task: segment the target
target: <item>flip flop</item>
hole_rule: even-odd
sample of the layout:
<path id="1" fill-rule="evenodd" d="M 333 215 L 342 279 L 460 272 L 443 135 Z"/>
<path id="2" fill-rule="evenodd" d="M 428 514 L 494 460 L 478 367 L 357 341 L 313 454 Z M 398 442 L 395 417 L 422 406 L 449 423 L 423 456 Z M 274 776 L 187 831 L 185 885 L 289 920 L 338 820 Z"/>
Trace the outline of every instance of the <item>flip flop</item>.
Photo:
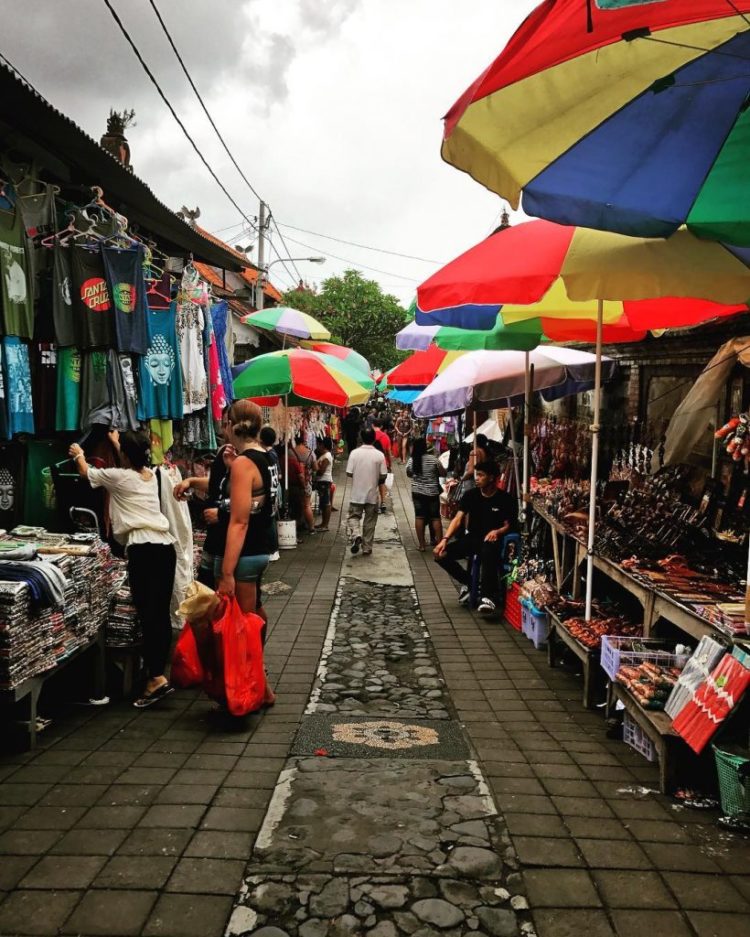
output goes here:
<path id="1" fill-rule="evenodd" d="M 168 682 L 163 684 L 150 694 L 146 694 L 135 700 L 133 704 L 135 708 L 144 709 L 153 705 L 174 692 L 174 687 Z"/>

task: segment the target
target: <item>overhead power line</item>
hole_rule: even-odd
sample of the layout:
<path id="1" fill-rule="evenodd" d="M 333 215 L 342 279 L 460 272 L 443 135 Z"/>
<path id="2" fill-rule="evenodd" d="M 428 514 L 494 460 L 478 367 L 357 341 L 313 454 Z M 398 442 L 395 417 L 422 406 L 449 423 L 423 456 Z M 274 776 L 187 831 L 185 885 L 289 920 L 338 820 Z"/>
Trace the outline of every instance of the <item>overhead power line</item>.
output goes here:
<path id="1" fill-rule="evenodd" d="M 201 106 L 206 117 L 232 163 L 244 182 L 259 201 L 262 199 L 241 168 L 228 146 L 211 115 L 187 68 L 183 59 L 178 50 L 154 0 L 149 0 L 151 6 L 168 41 L 180 65 L 185 76 Z"/>
<path id="2" fill-rule="evenodd" d="M 236 170 L 251 192 L 261 202 L 261 197 L 244 172 L 227 144 L 202 97 L 179 51 L 165 22 L 160 13 L 155 0 L 148 0 L 190 86 L 213 130 Z M 301 276 L 287 248 L 281 231 L 276 227 L 282 244 L 297 275 L 301 280 Z M 257 225 L 253 225 L 257 232 Z"/>
<path id="3" fill-rule="evenodd" d="M 438 265 L 442 265 L 444 262 L 395 251 L 366 245 L 302 228 L 289 224 L 281 222 L 276 223 L 285 228 L 322 238 L 357 248 L 430 264 Z"/>
<path id="4" fill-rule="evenodd" d="M 174 108 L 141 54 L 136 44 L 109 0 L 102 0 L 150 80 L 193 149 L 205 167 L 232 205 L 251 227 L 255 227 L 254 222 L 247 215 L 229 192 L 200 150 Z"/>
<path id="5" fill-rule="evenodd" d="M 317 251 L 329 258 L 338 260 L 344 263 L 350 264 L 355 268 L 359 268 L 384 275 L 391 276 L 408 282 L 415 283 L 422 282 L 418 279 L 404 276 L 400 274 L 365 265 L 353 260 L 329 252 L 297 240 L 289 236 L 288 240 L 307 249 Z"/>

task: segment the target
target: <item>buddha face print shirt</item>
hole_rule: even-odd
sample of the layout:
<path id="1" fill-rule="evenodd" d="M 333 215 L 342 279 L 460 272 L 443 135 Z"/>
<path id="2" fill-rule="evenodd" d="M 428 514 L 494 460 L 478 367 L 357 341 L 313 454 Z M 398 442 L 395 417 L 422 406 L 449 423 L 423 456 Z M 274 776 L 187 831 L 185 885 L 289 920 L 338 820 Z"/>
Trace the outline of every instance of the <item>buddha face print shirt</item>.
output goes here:
<path id="1" fill-rule="evenodd" d="M 138 416 L 139 420 L 162 419 L 182 419 L 183 413 L 182 377 L 176 327 L 176 305 L 173 301 L 167 309 L 148 308 L 148 328 L 149 340 L 146 354 L 139 359 L 139 373 L 140 395 L 138 403 Z"/>

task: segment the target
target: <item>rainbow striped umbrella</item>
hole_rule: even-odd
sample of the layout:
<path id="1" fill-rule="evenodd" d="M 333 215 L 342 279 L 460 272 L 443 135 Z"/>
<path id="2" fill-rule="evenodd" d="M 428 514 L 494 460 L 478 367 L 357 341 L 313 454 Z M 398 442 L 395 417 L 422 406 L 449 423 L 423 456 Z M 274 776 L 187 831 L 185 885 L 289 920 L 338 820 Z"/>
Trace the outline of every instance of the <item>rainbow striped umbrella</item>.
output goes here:
<path id="1" fill-rule="evenodd" d="M 533 220 L 498 231 L 440 269 L 417 288 L 416 323 L 422 325 L 444 325 L 476 330 L 496 328 L 499 314 L 506 327 L 529 320 L 540 320 L 543 334 L 558 341 L 559 327 L 570 320 L 595 322 L 601 312 L 602 324 L 641 330 L 682 327 L 747 310 L 747 299 L 750 295 L 750 267 L 722 245 L 700 240 L 684 229 L 666 240 L 657 241 Z"/>
<path id="2" fill-rule="evenodd" d="M 264 405 L 275 406 L 283 399 L 290 405 L 314 402 L 336 407 L 342 407 L 366 403 L 375 385 L 370 377 L 346 363 L 330 356 L 305 349 L 292 348 L 261 355 L 233 369 L 233 389 L 236 398 L 251 398 Z"/>
<path id="3" fill-rule="evenodd" d="M 328 342 L 318 341 L 301 341 L 302 347 L 333 357 L 345 362 L 368 375 L 371 373 L 370 365 L 366 358 L 352 349 L 347 347 Z"/>
<path id="4" fill-rule="evenodd" d="M 502 52 L 446 114 L 442 157 L 517 207 L 522 193 L 526 213 L 570 225 L 645 237 L 668 237 L 685 224 L 699 236 L 750 246 L 750 190 L 747 167 L 750 162 L 750 14 L 749 0 L 547 0 L 528 16 Z"/>
<path id="5" fill-rule="evenodd" d="M 310 315 L 299 310 L 284 306 L 278 306 L 247 314 L 240 319 L 241 323 L 287 336 L 309 340 L 322 340 L 327 341 L 331 336 L 329 331 L 320 322 Z"/>

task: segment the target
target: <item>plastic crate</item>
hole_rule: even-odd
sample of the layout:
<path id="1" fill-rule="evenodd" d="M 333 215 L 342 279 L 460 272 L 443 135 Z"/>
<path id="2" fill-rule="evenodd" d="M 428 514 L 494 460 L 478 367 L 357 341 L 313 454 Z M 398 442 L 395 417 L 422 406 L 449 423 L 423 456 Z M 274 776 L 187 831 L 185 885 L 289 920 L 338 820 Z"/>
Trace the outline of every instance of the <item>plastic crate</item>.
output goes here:
<path id="1" fill-rule="evenodd" d="M 518 631 L 522 631 L 522 607 L 520 603 L 520 588 L 517 583 L 512 583 L 507 589 L 505 602 L 504 613 L 505 618 L 512 628 Z"/>
<path id="2" fill-rule="evenodd" d="M 626 712 L 624 716 L 623 727 L 623 741 L 640 754 L 650 762 L 654 762 L 657 757 L 655 748 L 651 740 L 637 723 Z"/>
<path id="3" fill-rule="evenodd" d="M 528 618 L 527 627 L 527 636 L 532 642 L 537 650 L 546 645 L 549 632 L 549 618 L 547 613 L 537 610 L 534 605 L 529 605 L 526 609 Z"/>
<path id="4" fill-rule="evenodd" d="M 646 662 L 650 662 L 667 667 L 676 665 L 678 661 L 677 655 L 664 649 L 663 643 L 656 639 L 647 639 L 639 637 L 629 637 L 613 635 L 603 635 L 601 643 L 601 665 L 608 677 L 614 681 L 621 666 L 626 665 L 637 665 Z M 644 645 L 649 649 L 636 651 L 635 647 Z"/>
<path id="5" fill-rule="evenodd" d="M 739 773 L 739 769 L 750 761 L 750 757 L 722 750 L 713 745 L 719 783 L 721 805 L 724 813 L 729 816 L 736 816 L 741 815 L 750 816 L 750 777 L 743 779 Z"/>

